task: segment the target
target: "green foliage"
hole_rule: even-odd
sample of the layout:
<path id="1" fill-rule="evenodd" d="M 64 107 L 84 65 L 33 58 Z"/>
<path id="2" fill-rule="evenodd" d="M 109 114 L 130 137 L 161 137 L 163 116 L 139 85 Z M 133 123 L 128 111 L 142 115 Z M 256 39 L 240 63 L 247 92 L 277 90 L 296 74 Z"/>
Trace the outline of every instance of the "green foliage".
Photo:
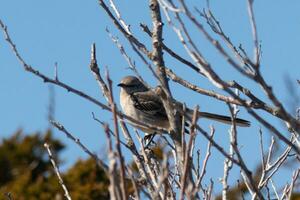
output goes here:
<path id="1" fill-rule="evenodd" d="M 51 145 L 51 149 L 56 156 L 55 159 L 58 165 L 61 164 L 59 157 L 60 152 L 64 149 L 64 145 L 58 140 L 54 139 L 52 134 L 49 130 L 42 134 L 38 133 L 29 134 L 25 135 L 20 129 L 9 138 L 3 139 L 0 145 L 0 200 L 7 199 L 4 194 L 9 192 L 12 196 L 12 199 L 25 200 L 34 200 L 38 199 L 42 200 L 55 199 L 64 199 L 62 189 L 55 174 L 47 153 L 43 145 L 46 142 Z M 98 167 L 92 159 L 86 160 L 79 160 L 67 171 L 62 175 L 66 185 L 73 199 L 109 199 L 108 188 L 109 183 L 103 171 Z"/>
<path id="2" fill-rule="evenodd" d="M 1 194 L 9 192 L 14 196 L 14 199 L 48 199 L 52 197 L 50 193 L 52 193 L 60 191 L 58 185 L 54 184 L 55 179 L 51 165 L 45 149 L 43 145 L 46 141 L 52 144 L 52 149 L 58 153 L 65 147 L 60 141 L 53 139 L 51 131 L 47 131 L 43 134 L 37 133 L 30 135 L 24 135 L 20 129 L 8 139 L 3 139 L 0 148 L 0 192 Z M 0 196 L 0 200 L 5 197 Z M 57 161 L 59 163 L 58 158 Z"/>
<path id="3" fill-rule="evenodd" d="M 64 177 L 65 184 L 66 184 L 70 192 L 70 196 L 74 199 L 78 199 L 82 200 L 87 199 L 109 199 L 109 194 L 108 189 L 109 181 L 106 176 L 103 170 L 98 167 L 95 162 L 92 158 L 85 160 L 79 160 L 75 163 L 73 167 L 68 170 Z"/>

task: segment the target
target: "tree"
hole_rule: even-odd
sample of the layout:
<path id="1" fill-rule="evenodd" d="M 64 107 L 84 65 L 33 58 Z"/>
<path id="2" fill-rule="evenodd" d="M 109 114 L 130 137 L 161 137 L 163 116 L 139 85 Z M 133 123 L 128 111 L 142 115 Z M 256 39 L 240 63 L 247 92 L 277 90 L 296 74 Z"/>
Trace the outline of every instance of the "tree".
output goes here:
<path id="1" fill-rule="evenodd" d="M 108 187 L 109 183 L 108 179 L 105 174 L 103 170 L 99 168 L 92 158 L 85 160 L 78 160 L 66 173 L 64 177 L 65 183 L 70 191 L 70 195 L 71 195 L 73 199 L 109 199 Z"/>
<path id="2" fill-rule="evenodd" d="M 60 153 L 66 147 L 58 140 L 53 138 L 51 131 L 45 131 L 45 133 L 40 133 L 24 134 L 21 130 L 17 130 L 10 138 L 4 139 L 0 145 L 0 169 L 1 173 L 0 178 L 0 199 L 8 199 L 4 196 L 10 197 L 13 199 L 24 199 L 28 200 L 33 199 L 63 199 L 62 190 L 55 174 L 51 166 L 44 144 L 46 142 L 51 144 L 51 149 L 56 152 L 54 158 L 57 164 L 61 164 L 60 157 Z M 67 184 L 71 194 L 74 199 L 108 199 L 109 197 L 108 189 L 109 182 L 103 170 L 98 167 L 92 158 L 85 160 L 78 160 L 72 167 L 62 174 Z"/>
<path id="3" fill-rule="evenodd" d="M 300 126 L 299 117 L 288 112 L 287 107 L 278 97 L 266 79 L 262 70 L 261 58 L 262 47 L 259 40 L 253 8 L 254 0 L 247 0 L 249 20 L 252 32 L 253 59 L 249 54 L 249 50 L 240 45 L 235 45 L 225 31 L 207 2 L 207 7 L 202 10 L 198 9 L 192 10 L 190 5 L 185 1 L 155 0 L 149 0 L 149 9 L 153 26 L 149 28 L 148 24 L 139 24 L 151 42 L 151 47 L 131 30 L 129 25 L 123 18 L 115 3 L 111 0 L 109 6 L 105 1 L 99 0 L 99 5 L 111 21 L 112 25 L 124 36 L 133 52 L 152 73 L 159 85 L 154 90 L 163 103 L 172 129 L 163 131 L 170 134 L 161 136 L 166 145 L 161 158 L 157 157 L 153 148 L 145 148 L 138 131 L 131 133 L 127 127 L 127 122 L 137 123 L 141 126 L 157 130 L 162 128 L 139 122 L 119 111 L 114 100 L 112 81 L 107 71 L 105 79 L 100 72 L 96 57 L 96 45 L 92 44 L 90 68 L 107 102 L 104 103 L 69 85 L 58 79 L 57 75 L 53 78 L 43 74 L 24 60 L 9 35 L 4 23 L 0 21 L 6 39 L 25 71 L 31 73 L 40 78 L 45 82 L 53 84 L 77 95 L 107 111 L 111 112 L 114 120 L 112 126 L 94 117 L 103 127 L 107 140 L 108 162 L 103 161 L 90 151 L 62 125 L 56 121 L 52 121 L 53 126 L 64 133 L 92 157 L 105 172 L 110 182 L 109 191 L 110 199 L 127 199 L 128 193 L 126 187 L 129 179 L 135 192 L 129 196 L 135 199 L 139 199 L 144 196 L 153 199 L 200 199 L 212 199 L 214 195 L 214 181 L 204 181 L 208 163 L 214 150 L 224 157 L 224 165 L 216 166 L 223 169 L 222 186 L 222 199 L 241 198 L 239 194 L 233 194 L 237 190 L 253 199 L 288 199 L 292 197 L 294 186 L 299 184 L 298 178 L 300 171 L 299 166 L 299 138 Z M 186 112 L 184 104 L 181 108 L 174 106 L 175 99 L 170 86 L 171 81 L 180 85 L 186 89 L 212 98 L 227 104 L 232 120 L 232 124 L 228 134 L 229 142 L 229 150 L 213 137 L 217 130 L 213 127 L 207 128 L 197 124 L 197 117 L 198 107 L 195 107 L 194 117 L 190 126 L 189 135 L 185 135 L 183 119 Z M 243 109 L 272 136 L 268 149 L 264 145 L 262 134 L 266 134 L 261 130 L 257 130 L 260 137 L 261 163 L 255 172 L 246 161 L 247 155 L 243 154 L 237 135 L 239 130 L 236 126 L 236 119 L 239 109 Z M 205 56 L 203 47 L 197 43 L 195 38 L 200 36 L 205 38 L 227 64 L 229 68 L 239 73 L 235 80 L 228 81 Z M 166 65 L 165 59 L 166 55 L 209 82 L 217 91 L 208 90 L 185 79 L 172 68 Z M 182 56 L 164 42 L 164 32 L 166 28 L 174 32 L 180 44 L 185 50 L 189 58 Z M 135 64 L 120 41 L 107 30 L 111 38 L 125 58 L 129 67 L 142 80 L 147 80 L 145 76 L 141 76 Z M 290 182 L 278 190 L 272 179 L 281 173 L 283 166 L 288 166 L 293 173 Z M 239 184 L 231 189 L 228 180 L 234 166 L 241 171 L 241 178 L 236 178 Z M 199 134 L 207 140 L 207 148 L 199 152 L 195 148 L 195 141 Z M 134 165 L 129 165 L 122 153 L 125 149 L 130 152 L 133 159 Z M 283 123 L 285 128 L 278 128 L 273 121 L 266 118 L 266 114 Z M 245 78 L 250 82 L 243 83 L 240 78 Z M 203 157 L 200 163 L 198 156 L 201 152 Z M 261 91 L 257 92 L 254 87 L 260 87 Z"/>
<path id="4" fill-rule="evenodd" d="M 15 199 L 50 199 L 61 191 L 60 187 L 53 172 L 52 168 L 45 149 L 42 144 L 46 141 L 51 142 L 53 149 L 58 153 L 64 149 L 64 145 L 59 141 L 54 139 L 50 131 L 46 131 L 43 135 L 40 133 L 34 133 L 31 135 L 24 135 L 25 134 L 20 129 L 9 138 L 3 140 L 0 146 L 0 169 L 1 173 L 0 180 L 0 189 L 1 195 L 0 199 L 6 199 L 2 195 L 10 192 Z M 59 158 L 56 162 L 60 163 Z"/>

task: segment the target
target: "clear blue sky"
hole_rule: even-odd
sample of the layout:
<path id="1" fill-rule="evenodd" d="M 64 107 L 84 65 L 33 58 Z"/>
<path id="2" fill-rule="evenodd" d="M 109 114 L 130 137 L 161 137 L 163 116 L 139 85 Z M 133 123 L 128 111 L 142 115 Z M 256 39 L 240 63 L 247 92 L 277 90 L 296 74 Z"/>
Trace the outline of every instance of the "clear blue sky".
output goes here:
<path id="1" fill-rule="evenodd" d="M 26 62 L 42 72 L 50 76 L 54 76 L 54 63 L 58 62 L 59 79 L 64 82 L 87 93 L 105 103 L 105 101 L 89 69 L 91 43 L 96 41 L 98 61 L 102 68 L 107 66 L 115 85 L 124 76 L 132 73 L 127 68 L 127 64 L 105 31 L 107 26 L 114 35 L 119 36 L 120 40 L 136 62 L 140 71 L 152 85 L 156 83 L 146 68 L 131 50 L 126 41 L 111 24 L 109 19 L 98 5 L 97 1 L 61 0 L 44 1 L 30 0 L 24 1 L 10 0 L 0 0 L 0 17 L 8 27 L 12 38 Z M 262 71 L 268 83 L 273 87 L 276 94 L 288 106 L 290 101 L 284 77 L 289 77 L 296 86 L 295 80 L 300 78 L 299 55 L 300 37 L 300 0 L 282 1 L 267 0 L 261 1 L 257 0 L 254 7 L 256 16 L 259 36 L 262 46 Z M 25 72 L 0 34 L 0 137 L 7 137 L 17 129 L 22 128 L 28 133 L 35 131 L 44 131 L 48 126 L 47 117 L 48 95 L 48 86 L 35 76 Z M 60 122 L 92 150 L 105 157 L 105 137 L 102 129 L 92 118 L 91 112 L 103 120 L 111 121 L 111 114 L 104 111 L 84 100 L 59 88 L 55 88 L 56 94 L 56 110 L 55 119 Z M 248 52 L 252 55 L 252 41 L 250 27 L 247 16 L 246 1 L 241 0 L 237 1 L 231 0 L 223 1 L 211 0 L 211 7 L 217 17 L 232 40 L 236 44 L 242 43 Z M 130 1 L 116 1 L 124 18 L 131 26 L 132 31 L 149 45 L 150 41 L 140 29 L 138 23 L 143 22 L 151 26 L 150 15 L 148 9 L 148 1 L 134 0 Z M 211 46 L 201 36 L 197 36 L 197 40 L 201 50 L 218 72 L 228 80 L 238 80 L 264 99 L 264 95 L 258 87 L 232 70 Z M 248 157 L 247 161 L 253 169 L 260 160 L 258 153 L 258 129 L 260 125 L 251 118 L 242 108 L 239 116 L 253 121 L 250 129 L 241 129 L 239 133 L 240 142 L 243 146 L 242 153 Z M 200 110 L 228 114 L 228 110 L 225 104 L 204 96 L 197 95 L 184 89 L 172 83 L 172 89 L 176 98 L 186 102 L 190 107 L 200 104 Z M 179 63 L 166 56 L 166 64 L 184 77 L 204 88 L 215 89 L 211 84 L 202 77 L 194 74 Z M 66 163 L 63 168 L 67 167 L 80 157 L 86 158 L 85 154 L 72 142 L 56 130 L 54 135 L 68 145 L 62 156 Z M 187 58 L 186 54 L 171 31 L 166 31 L 164 35 L 166 43 Z M 217 141 L 228 147 L 227 131 L 229 127 L 222 125 L 216 125 L 217 130 L 216 135 Z M 218 177 L 222 177 L 222 168 L 216 167 L 223 162 L 214 149 L 216 156 L 210 164 L 210 170 L 208 176 L 217 173 Z M 206 141 L 200 136 L 196 144 L 203 152 L 206 147 Z M 266 115 L 276 126 L 281 127 L 277 120 Z M 201 9 L 204 4 L 197 1 L 190 1 L 194 5 L 198 5 Z M 203 121 L 203 126 L 208 127 L 212 122 Z M 265 129 L 264 132 L 267 140 L 269 133 Z M 118 100 L 118 89 L 116 88 L 115 95 Z M 287 172 L 289 181 L 291 172 Z"/>

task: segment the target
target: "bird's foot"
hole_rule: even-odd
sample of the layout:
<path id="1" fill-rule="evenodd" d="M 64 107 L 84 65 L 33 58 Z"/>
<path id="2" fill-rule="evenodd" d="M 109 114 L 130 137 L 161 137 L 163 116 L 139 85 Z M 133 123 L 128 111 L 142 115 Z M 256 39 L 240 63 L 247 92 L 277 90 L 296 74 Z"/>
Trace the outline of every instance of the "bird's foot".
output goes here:
<path id="1" fill-rule="evenodd" d="M 152 142 L 155 142 L 153 141 L 156 134 L 156 133 L 153 134 L 145 135 L 143 139 L 144 141 L 144 148 L 147 149 L 149 148 Z"/>

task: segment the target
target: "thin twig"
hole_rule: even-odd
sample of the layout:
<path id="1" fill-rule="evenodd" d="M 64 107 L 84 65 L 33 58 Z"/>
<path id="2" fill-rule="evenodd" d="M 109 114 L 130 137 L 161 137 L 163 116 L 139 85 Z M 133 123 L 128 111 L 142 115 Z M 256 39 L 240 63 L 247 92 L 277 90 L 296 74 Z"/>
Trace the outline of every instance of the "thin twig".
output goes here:
<path id="1" fill-rule="evenodd" d="M 92 111 L 92 116 L 94 120 L 101 124 L 103 128 L 107 125 L 106 123 L 102 121 L 97 118 L 96 117 L 94 113 Z M 120 139 L 120 143 L 125 147 L 129 149 L 130 149 L 130 146 L 121 140 Z M 109 128 L 109 132 L 112 136 L 116 137 L 113 131 Z"/>
<path id="2" fill-rule="evenodd" d="M 107 85 L 102 78 L 100 74 L 100 71 L 97 63 L 96 52 L 96 45 L 94 42 L 91 47 L 91 57 L 90 68 L 99 86 L 100 87 L 103 94 L 107 101 L 109 102 L 109 90 Z"/>
<path id="3" fill-rule="evenodd" d="M 120 13 L 115 4 L 113 0 L 110 0 L 110 5 L 113 10 L 114 11 L 116 15 L 118 20 L 119 20 L 120 24 L 121 24 L 128 34 L 132 35 L 131 31 L 130 30 L 130 26 L 126 24 L 124 20 L 122 18 Z"/>
<path id="4" fill-rule="evenodd" d="M 134 192 L 135 196 L 135 200 L 140 200 L 140 196 L 138 186 L 133 174 L 132 170 L 128 167 L 126 169 L 129 175 L 129 177 L 133 185 Z"/>
<path id="5" fill-rule="evenodd" d="M 253 39 L 254 43 L 254 62 L 256 67 L 259 68 L 259 56 L 260 52 L 259 47 L 258 36 L 257 32 L 256 23 L 253 10 L 253 4 L 254 0 L 247 0 L 248 4 L 248 13 L 251 26 Z"/>
<path id="6" fill-rule="evenodd" d="M 71 198 L 67 188 L 63 181 L 62 176 L 61 178 L 60 172 L 58 166 L 55 161 L 51 151 L 48 143 L 44 143 L 44 147 L 46 148 L 48 154 L 56 175 L 58 177 L 59 183 L 64 191 L 64 195 L 66 199 L 71 200 Z"/>
<path id="7" fill-rule="evenodd" d="M 293 174 L 292 180 L 288 189 L 288 192 L 287 199 L 291 199 L 293 192 L 294 187 L 296 182 L 297 181 L 300 174 L 300 169 L 297 169 Z"/>
<path id="8" fill-rule="evenodd" d="M 131 34 L 127 32 L 120 23 L 119 21 L 113 14 L 103 0 L 98 0 L 99 5 L 103 8 L 105 12 L 109 17 L 112 21 L 112 22 L 116 27 L 126 38 L 127 39 L 132 43 L 142 52 L 149 57 L 151 57 L 151 54 L 143 43 L 142 43 L 135 37 Z"/>
<path id="9" fill-rule="evenodd" d="M 163 49 L 170 55 L 180 62 L 186 65 L 198 73 L 204 76 L 205 76 L 196 65 L 195 65 L 191 62 L 181 56 L 173 50 L 167 46 L 163 41 L 162 43 Z M 141 23 L 140 25 L 142 29 L 148 36 L 152 37 L 152 34 L 150 30 L 146 24 Z"/>
<path id="10" fill-rule="evenodd" d="M 158 196 L 160 191 L 161 191 L 161 189 L 163 185 L 167 179 L 169 174 L 168 167 L 168 157 L 164 155 L 163 160 L 161 167 L 161 172 L 159 176 L 158 184 L 157 189 L 155 193 L 155 198 L 156 200 Z M 165 186 L 164 190 L 165 189 L 164 191 L 164 195 L 167 196 L 167 189 Z"/>
<path id="11" fill-rule="evenodd" d="M 273 181 L 272 180 L 271 178 L 270 181 L 270 182 L 275 195 L 276 195 L 276 198 L 279 199 L 280 199 L 279 195 L 277 191 L 276 186 L 275 186 Z"/>
<path id="12" fill-rule="evenodd" d="M 211 154 L 211 149 L 212 145 L 210 141 L 208 143 L 206 152 L 205 157 L 203 161 L 201 173 L 197 175 L 199 176 L 198 177 L 195 185 L 194 192 L 192 193 L 196 193 L 199 188 L 200 187 L 204 193 L 204 189 L 202 185 L 202 181 L 206 172 L 207 168 L 207 164 Z M 213 140 L 213 138 L 215 131 L 214 127 L 212 125 L 211 127 L 210 126 L 211 130 L 210 136 Z"/>
<path id="13" fill-rule="evenodd" d="M 122 199 L 125 200 L 127 199 L 127 192 L 125 186 L 125 167 L 124 160 L 121 149 L 120 142 L 119 130 L 118 123 L 117 110 L 116 105 L 114 101 L 113 93 L 112 88 L 112 82 L 109 75 L 108 71 L 107 70 L 106 77 L 109 88 L 109 101 L 112 108 L 113 119 L 114 123 L 114 130 L 116 137 L 116 147 L 120 164 L 120 179 L 121 183 Z"/>
<path id="14" fill-rule="evenodd" d="M 150 166 L 150 162 L 145 150 L 145 148 L 142 140 L 137 130 L 135 130 L 136 136 L 140 144 L 141 148 L 142 155 L 144 159 L 145 163 L 145 165 L 147 168 L 149 175 L 151 179 L 151 181 L 152 181 L 156 191 L 157 191 L 158 187 L 158 185 L 157 181 L 155 177 L 155 175 Z M 161 199 L 163 198 L 163 194 L 160 192 L 159 191 L 159 195 Z M 153 196 L 155 195 L 153 194 L 152 194 Z"/>
<path id="15" fill-rule="evenodd" d="M 108 124 L 107 124 L 104 126 L 104 130 L 106 134 L 108 147 L 108 156 L 109 162 L 108 173 L 110 182 L 109 187 L 110 198 L 114 200 L 119 200 L 123 199 L 123 195 L 122 190 L 118 181 L 117 164 L 116 157 L 117 157 L 114 152 L 112 145 L 112 141 L 109 132 Z"/>
<path id="16" fill-rule="evenodd" d="M 250 193 L 252 193 L 252 196 L 255 196 L 260 199 L 264 199 L 264 198 L 261 192 L 257 186 L 257 181 L 252 177 L 252 173 L 251 172 L 248 168 L 239 150 L 237 140 L 237 135 L 236 124 L 235 119 L 238 112 L 238 109 L 236 105 L 235 104 L 233 109 L 231 105 L 228 105 L 231 115 L 232 121 L 232 125 L 230 133 L 231 133 L 230 142 L 235 155 L 237 156 L 237 158 L 239 161 L 242 173 L 241 173 L 245 183 L 248 187 Z"/>
<path id="17" fill-rule="evenodd" d="M 197 8 L 196 10 L 200 15 L 206 19 L 207 23 L 212 30 L 213 31 L 218 35 L 221 37 L 228 47 L 233 52 L 235 56 L 240 62 L 240 64 L 236 63 L 232 57 L 227 53 L 218 40 L 213 39 L 213 37 L 204 29 L 203 25 L 199 22 L 191 15 L 190 10 L 188 13 L 189 18 L 204 35 L 210 43 L 214 46 L 230 65 L 234 68 L 239 72 L 249 78 L 253 78 L 253 71 L 248 65 L 252 66 L 252 62 L 246 57 L 242 56 L 237 47 L 232 43 L 230 39 L 223 30 L 221 26 L 219 21 L 217 20 L 209 8 L 207 12 L 205 12 L 205 10 L 202 14 Z"/>
<path id="18" fill-rule="evenodd" d="M 196 127 L 195 128 L 197 121 L 197 114 L 199 107 L 200 106 L 196 106 L 194 110 L 193 115 L 190 133 L 190 138 L 187 146 L 186 149 L 184 159 L 185 157 L 183 168 L 183 173 L 181 179 L 181 184 L 180 197 L 179 199 L 183 200 L 185 195 L 187 194 L 185 190 L 189 183 L 192 183 L 192 180 L 190 180 L 191 175 L 190 172 L 190 167 L 191 157 L 190 157 L 192 145 L 195 139 Z"/>
<path id="19" fill-rule="evenodd" d="M 68 138 L 72 140 L 86 153 L 93 158 L 100 167 L 107 173 L 108 167 L 103 161 L 99 159 L 97 155 L 91 152 L 86 146 L 82 144 L 78 138 L 76 138 L 69 132 L 64 128 L 64 126 L 57 122 L 53 120 L 51 122 L 52 125 L 65 134 Z"/>
<path id="20" fill-rule="evenodd" d="M 111 39 L 116 45 L 119 50 L 121 54 L 124 58 L 128 64 L 129 68 L 134 72 L 139 79 L 145 85 L 149 88 L 151 87 L 145 82 L 140 74 L 137 69 L 134 61 L 130 58 L 126 52 L 124 47 L 120 42 L 118 38 L 113 36 L 109 30 L 110 29 L 106 28 L 106 31 Z"/>

